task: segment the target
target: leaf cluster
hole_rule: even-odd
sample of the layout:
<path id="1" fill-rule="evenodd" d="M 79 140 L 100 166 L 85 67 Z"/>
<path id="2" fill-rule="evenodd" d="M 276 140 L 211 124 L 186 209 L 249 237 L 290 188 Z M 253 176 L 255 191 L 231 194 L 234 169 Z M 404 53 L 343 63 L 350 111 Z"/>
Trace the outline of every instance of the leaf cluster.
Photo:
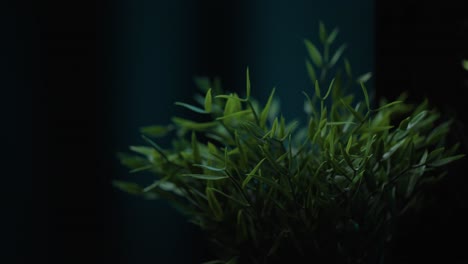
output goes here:
<path id="1" fill-rule="evenodd" d="M 198 105 L 177 102 L 178 105 L 203 116 L 205 123 L 174 116 L 169 126 L 149 126 L 141 129 L 146 145 L 129 147 L 134 154 L 120 154 L 121 162 L 134 172 L 147 171 L 154 173 L 156 180 L 147 187 L 131 182 L 116 181 L 115 185 L 124 191 L 146 197 L 167 199 L 193 222 L 208 233 L 221 259 L 210 263 L 285 263 L 293 256 L 302 256 L 329 262 L 356 263 L 375 263 L 385 257 L 385 249 L 396 231 L 399 216 L 417 207 L 423 198 L 425 186 L 436 182 L 445 175 L 445 165 L 464 156 L 456 154 L 458 145 L 447 147 L 445 141 L 451 121 L 440 122 L 438 112 L 429 108 L 427 101 L 415 106 L 404 102 L 405 95 L 393 102 L 382 101 L 374 107 L 364 82 L 371 77 L 368 73 L 354 80 L 349 62 L 341 57 L 346 46 L 341 45 L 332 54 L 330 51 L 338 33 L 337 28 L 328 35 L 324 26 L 320 23 L 319 38 L 323 48 L 322 52 L 309 40 L 304 41 L 310 58 L 306 59 L 306 67 L 314 87 L 305 94 L 304 108 L 307 124 L 287 120 L 281 115 L 274 88 L 264 105 L 252 98 L 249 68 L 246 73 L 245 95 L 224 92 L 219 82 L 204 78 L 196 80 L 202 93 L 194 97 Z M 164 149 L 156 143 L 160 138 L 170 134 L 174 140 L 171 148 Z M 345 92 L 354 85 L 359 85 L 363 100 L 357 100 L 355 94 Z M 339 68 L 331 81 L 327 75 L 332 68 Z"/>

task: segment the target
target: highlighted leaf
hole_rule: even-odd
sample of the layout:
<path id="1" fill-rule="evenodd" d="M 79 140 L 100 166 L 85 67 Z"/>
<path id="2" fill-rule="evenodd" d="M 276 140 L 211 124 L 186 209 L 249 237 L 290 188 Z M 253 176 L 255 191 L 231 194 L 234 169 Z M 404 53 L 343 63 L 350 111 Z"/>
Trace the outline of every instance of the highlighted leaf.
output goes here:
<path id="1" fill-rule="evenodd" d="M 370 72 L 366 73 L 358 77 L 357 80 L 358 83 L 364 83 L 368 81 L 372 76 L 372 74 L 373 73 Z"/>
<path id="2" fill-rule="evenodd" d="M 322 57 L 320 53 L 314 44 L 313 44 L 308 40 L 304 40 L 306 47 L 310 57 L 316 66 L 322 66 Z"/>
<path id="3" fill-rule="evenodd" d="M 211 93 L 212 89 L 210 88 L 207 92 L 205 96 L 204 107 L 205 107 L 205 111 L 206 113 L 210 113 L 212 109 L 212 95 Z"/>
<path id="4" fill-rule="evenodd" d="M 247 176 L 242 183 L 242 188 L 246 188 L 245 187 L 250 181 L 253 177 L 254 175 L 258 170 L 262 164 L 266 159 L 267 158 L 263 158 L 254 168 Z"/>
<path id="5" fill-rule="evenodd" d="M 228 178 L 228 176 L 224 175 L 216 175 L 198 174 L 183 174 L 180 176 L 185 176 L 194 178 L 198 179 L 209 180 L 220 180 Z"/>
<path id="6" fill-rule="evenodd" d="M 339 29 L 337 28 L 335 28 L 330 34 L 327 39 L 327 44 L 331 45 L 333 43 L 337 36 L 339 32 Z"/>
<path id="7" fill-rule="evenodd" d="M 366 104 L 368 111 L 370 111 L 370 103 L 368 94 L 367 89 L 364 84 L 365 83 L 361 82 L 361 86 L 364 96 Z"/>
<path id="8" fill-rule="evenodd" d="M 269 111 L 274 97 L 275 92 L 275 88 L 274 87 L 264 108 L 261 113 L 260 118 L 260 125 L 262 128 L 265 127 L 268 116 Z"/>
<path id="9" fill-rule="evenodd" d="M 428 164 L 433 167 L 437 167 L 442 166 L 460 159 L 464 157 L 466 155 L 462 154 L 459 154 L 461 155 L 457 155 L 449 157 L 434 161 L 432 163 Z"/>
<path id="10" fill-rule="evenodd" d="M 175 102 L 175 105 L 181 106 L 190 110 L 197 113 L 206 114 L 207 112 L 205 110 L 200 108 L 186 103 L 180 102 Z"/>
<path id="11" fill-rule="evenodd" d="M 313 83 L 315 83 L 317 79 L 317 77 L 314 69 L 312 65 L 309 60 L 306 59 L 305 64 L 306 62 L 306 67 L 309 77 Z"/>
<path id="12" fill-rule="evenodd" d="M 346 45 L 345 43 L 338 48 L 332 57 L 329 64 L 329 67 L 333 67 L 338 61 L 345 50 L 347 46 Z"/>

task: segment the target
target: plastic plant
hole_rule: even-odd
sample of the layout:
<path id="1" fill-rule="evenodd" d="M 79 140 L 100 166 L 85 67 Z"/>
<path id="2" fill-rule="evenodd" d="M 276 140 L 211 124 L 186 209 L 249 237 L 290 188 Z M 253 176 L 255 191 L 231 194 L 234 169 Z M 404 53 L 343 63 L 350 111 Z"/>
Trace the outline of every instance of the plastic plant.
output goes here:
<path id="1" fill-rule="evenodd" d="M 148 171 L 155 174 L 155 182 L 146 187 L 132 182 L 114 181 L 115 186 L 127 192 L 149 198 L 165 198 L 210 236 L 219 259 L 207 263 L 285 263 L 302 256 L 310 262 L 329 263 L 383 263 L 388 255 L 388 246 L 398 228 L 398 220 L 402 214 L 419 206 L 423 200 L 425 187 L 434 184 L 446 174 L 446 165 L 463 157 L 457 151 L 458 145 L 447 146 L 445 142 L 451 121 L 439 121 L 439 113 L 429 108 L 427 101 L 417 105 L 406 104 L 404 94 L 397 101 L 373 103 L 364 84 L 370 73 L 354 79 L 349 62 L 342 58 L 345 46 L 341 46 L 329 55 L 338 32 L 337 28 L 328 35 L 324 26 L 320 23 L 319 38 L 322 47 L 321 52 L 310 40 L 304 40 L 309 57 L 306 61 L 306 67 L 313 84 L 312 93 L 305 91 L 304 124 L 288 121 L 281 115 L 274 88 L 264 106 L 252 98 L 249 70 L 247 69 L 245 94 L 226 93 L 217 81 L 197 79 L 202 93 L 194 97 L 199 106 L 178 102 L 176 104 L 200 115 L 204 122 L 175 117 L 169 126 L 149 126 L 141 129 L 146 145 L 129 147 L 133 154 L 120 154 L 121 162 L 133 172 Z M 172 148 L 164 149 L 156 143 L 161 137 L 170 135 L 173 140 Z M 356 95 L 347 91 L 359 91 Z"/>

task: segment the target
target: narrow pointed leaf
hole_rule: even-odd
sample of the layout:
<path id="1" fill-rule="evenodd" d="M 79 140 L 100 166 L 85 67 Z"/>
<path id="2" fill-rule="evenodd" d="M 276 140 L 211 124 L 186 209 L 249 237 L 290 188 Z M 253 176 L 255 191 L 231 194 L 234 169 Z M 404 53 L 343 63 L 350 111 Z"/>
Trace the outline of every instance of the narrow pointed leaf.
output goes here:
<path id="1" fill-rule="evenodd" d="M 310 57 L 316 66 L 322 66 L 322 56 L 313 43 L 308 40 L 304 40 L 306 47 Z"/>
<path id="2" fill-rule="evenodd" d="M 309 76 L 309 77 L 313 83 L 315 83 L 317 79 L 317 76 L 315 71 L 312 65 L 309 60 L 306 59 L 305 64 L 306 62 L 306 66 L 307 72 Z"/>
<path id="3" fill-rule="evenodd" d="M 453 156 L 449 157 L 448 157 L 438 160 L 434 161 L 429 164 L 432 167 L 437 167 L 442 166 L 460 159 L 464 157 L 466 155 L 462 154 L 461 154 Z"/>
<path id="4" fill-rule="evenodd" d="M 207 92 L 205 96 L 204 106 L 205 110 L 206 113 L 210 113 L 212 109 L 212 92 L 211 94 L 212 89 L 210 88 Z"/>
<path id="5" fill-rule="evenodd" d="M 175 105 L 181 106 L 190 110 L 197 113 L 206 114 L 207 112 L 203 109 L 200 108 L 186 103 L 180 102 L 176 102 Z"/>
<path id="6" fill-rule="evenodd" d="M 242 188 L 246 188 L 245 187 L 250 181 L 253 177 L 254 175 L 258 170 L 262 164 L 266 159 L 267 158 L 263 158 L 254 168 L 246 177 L 242 183 Z"/>
<path id="7" fill-rule="evenodd" d="M 220 180 L 228 178 L 228 176 L 224 175 L 216 175 L 198 174 L 182 174 L 182 176 L 192 177 L 193 178 L 207 180 Z"/>
<path id="8" fill-rule="evenodd" d="M 366 73 L 358 77 L 357 80 L 358 83 L 364 83 L 368 81 L 372 76 L 372 74 L 373 73 L 370 72 Z"/>
<path id="9" fill-rule="evenodd" d="M 347 44 L 344 44 L 339 47 L 331 58 L 330 63 L 329 61 L 329 66 L 330 68 L 334 66 L 338 61 L 341 57 L 341 56 L 345 50 L 347 46 L 345 45 Z"/>

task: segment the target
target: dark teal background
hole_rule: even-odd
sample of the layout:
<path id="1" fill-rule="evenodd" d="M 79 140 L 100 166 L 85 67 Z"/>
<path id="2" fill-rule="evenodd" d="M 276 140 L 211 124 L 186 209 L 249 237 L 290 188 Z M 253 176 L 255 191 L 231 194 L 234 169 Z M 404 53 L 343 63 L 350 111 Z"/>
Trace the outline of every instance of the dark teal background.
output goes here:
<path id="1" fill-rule="evenodd" d="M 184 112 L 172 105 L 174 101 L 189 100 L 196 89 L 191 79 L 196 75 L 221 78 L 225 88 L 234 91 L 243 91 L 245 82 L 245 68 L 250 67 L 254 95 L 262 99 L 267 97 L 271 89 L 275 86 L 282 103 L 282 112 L 291 119 L 302 113 L 303 96 L 301 92 L 312 88 L 304 66 L 306 55 L 303 39 L 310 38 L 317 43 L 318 22 L 322 20 L 330 30 L 337 25 L 341 29 L 337 42 L 346 42 L 350 50 L 347 54 L 357 74 L 373 70 L 373 2 L 369 0 L 356 2 L 346 1 L 183 1 L 140 1 L 118 1 L 114 7 L 112 23 L 108 25 L 111 33 L 108 54 L 112 84 L 106 104 L 110 106 L 105 121 L 113 130 L 108 136 L 107 156 L 103 156 L 111 166 L 107 171 L 113 175 L 105 179 L 127 179 L 149 184 L 153 178 L 144 174 L 129 175 L 114 158 L 114 153 L 127 150 L 127 145 L 143 144 L 139 136 L 138 128 L 145 125 L 168 123 L 172 114 Z M 163 201 L 147 201 L 113 190 L 111 204 L 113 217 L 112 224 L 113 236 L 117 239 L 114 245 L 122 263 L 148 263 L 151 259 L 156 263 L 195 263 L 210 256 L 195 251 L 203 250 L 201 235 L 177 213 Z M 164 145 L 169 142 L 159 141 Z"/>

